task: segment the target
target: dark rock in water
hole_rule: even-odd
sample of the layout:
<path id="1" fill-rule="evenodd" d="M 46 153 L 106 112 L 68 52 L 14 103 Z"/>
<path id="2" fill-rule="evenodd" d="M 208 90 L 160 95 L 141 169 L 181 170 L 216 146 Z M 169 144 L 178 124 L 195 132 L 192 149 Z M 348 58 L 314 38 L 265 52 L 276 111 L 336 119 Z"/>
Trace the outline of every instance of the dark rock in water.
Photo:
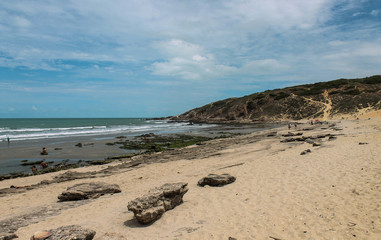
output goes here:
<path id="1" fill-rule="evenodd" d="M 19 237 L 17 235 L 13 233 L 8 233 L 10 234 L 0 235 L 0 240 L 11 240 Z"/>
<path id="2" fill-rule="evenodd" d="M 206 177 L 205 177 L 198 181 L 198 185 L 201 186 L 209 185 L 210 186 L 221 186 L 229 184 L 234 182 L 236 179 L 235 177 L 230 175 L 231 174 L 220 174 L 222 175 L 214 174 L 210 174 Z"/>
<path id="3" fill-rule="evenodd" d="M 152 222 L 160 218 L 164 212 L 172 209 L 179 205 L 183 202 L 183 198 L 184 194 L 188 191 L 187 183 L 179 182 L 181 183 L 165 184 L 160 187 L 151 190 L 146 194 L 134 200 L 129 202 L 127 208 L 134 213 L 135 216 L 138 221 L 143 224 L 147 224 Z"/>
<path id="4" fill-rule="evenodd" d="M 81 147 L 84 145 L 82 143 L 78 143 L 74 146 Z"/>
<path id="5" fill-rule="evenodd" d="M 302 151 L 300 155 L 304 155 L 311 152 L 311 150 L 310 149 L 306 149 L 308 150 L 304 150 L 303 153 Z"/>
<path id="6" fill-rule="evenodd" d="M 54 150 L 62 150 L 62 148 L 56 147 L 58 148 L 54 148 Z"/>
<path id="7" fill-rule="evenodd" d="M 92 240 L 94 237 L 96 233 L 95 231 L 89 229 L 85 229 L 80 226 L 76 225 L 69 225 L 71 226 L 66 226 L 46 231 L 35 232 L 31 238 L 31 240 Z"/>
<path id="8" fill-rule="evenodd" d="M 83 183 L 74 185 L 63 192 L 57 197 L 61 201 L 69 201 L 82 200 L 92 198 L 97 198 L 105 194 L 119 193 L 121 191 L 119 186 L 115 184 L 111 184 L 100 182 L 95 182 L 93 183 Z"/>

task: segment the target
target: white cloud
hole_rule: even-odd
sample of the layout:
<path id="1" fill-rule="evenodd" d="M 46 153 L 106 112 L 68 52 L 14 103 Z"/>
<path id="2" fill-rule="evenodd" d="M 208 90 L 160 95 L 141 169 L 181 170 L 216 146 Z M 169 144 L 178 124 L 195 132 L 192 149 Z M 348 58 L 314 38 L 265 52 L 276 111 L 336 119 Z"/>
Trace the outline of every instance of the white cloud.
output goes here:
<path id="1" fill-rule="evenodd" d="M 380 11 L 381 10 L 372 10 L 370 14 L 376 17 L 377 16 L 379 15 Z"/>

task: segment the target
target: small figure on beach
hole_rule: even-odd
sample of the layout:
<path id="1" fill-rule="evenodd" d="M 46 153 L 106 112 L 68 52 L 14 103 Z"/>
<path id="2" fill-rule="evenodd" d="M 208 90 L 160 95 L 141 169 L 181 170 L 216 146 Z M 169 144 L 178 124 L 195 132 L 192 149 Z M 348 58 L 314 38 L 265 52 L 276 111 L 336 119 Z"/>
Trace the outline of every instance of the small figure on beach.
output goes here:
<path id="1" fill-rule="evenodd" d="M 291 127 L 291 124 L 288 124 L 288 128 L 290 131 Z"/>
<path id="2" fill-rule="evenodd" d="M 47 151 L 45 147 L 43 147 L 41 152 L 39 153 L 42 155 L 48 155 Z"/>
<path id="3" fill-rule="evenodd" d="M 36 166 L 34 166 L 36 165 L 32 166 L 32 168 L 31 168 L 33 173 L 35 173 L 33 174 L 37 173 L 37 171 L 38 171 Z"/>
<path id="4" fill-rule="evenodd" d="M 48 164 L 43 160 L 40 164 L 43 169 L 47 168 L 48 166 Z"/>
<path id="5" fill-rule="evenodd" d="M 297 123 L 294 123 L 295 130 L 297 127 Z"/>
<path id="6" fill-rule="evenodd" d="M 8 145 L 10 143 L 10 139 L 8 135 L 7 137 L 7 139 Z"/>

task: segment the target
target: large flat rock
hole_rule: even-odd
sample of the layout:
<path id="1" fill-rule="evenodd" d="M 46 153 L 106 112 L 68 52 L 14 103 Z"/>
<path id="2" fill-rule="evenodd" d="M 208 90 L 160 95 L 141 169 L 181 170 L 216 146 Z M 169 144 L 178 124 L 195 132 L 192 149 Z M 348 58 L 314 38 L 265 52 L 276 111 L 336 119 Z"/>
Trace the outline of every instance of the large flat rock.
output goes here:
<path id="1" fill-rule="evenodd" d="M 119 186 L 115 184 L 110 184 L 102 182 L 95 182 L 91 183 L 83 183 L 74 185 L 68 188 L 57 197 L 61 201 L 71 201 L 88 199 L 92 198 L 96 198 L 102 195 L 107 194 L 117 193 L 121 192 L 121 190 Z"/>
<path id="2" fill-rule="evenodd" d="M 80 226 L 76 225 L 71 225 L 69 226 L 65 226 L 55 229 L 44 231 L 39 231 L 33 234 L 33 236 L 29 239 L 34 240 L 92 240 L 94 237 L 96 233 L 95 231 L 89 229 L 85 229 Z"/>
<path id="3" fill-rule="evenodd" d="M 201 186 L 209 185 L 210 186 L 223 186 L 234 182 L 236 179 L 235 177 L 230 175 L 231 174 L 209 174 L 208 176 L 203 178 L 198 181 L 198 185 Z"/>
<path id="4" fill-rule="evenodd" d="M 138 221 L 143 224 L 147 224 L 152 222 L 160 218 L 164 212 L 172 209 L 183 202 L 183 198 L 184 194 L 188 191 L 187 183 L 182 183 L 165 184 L 162 186 L 151 190 L 146 194 L 134 200 L 129 202 L 127 207 L 131 211 L 133 211 L 135 216 Z"/>

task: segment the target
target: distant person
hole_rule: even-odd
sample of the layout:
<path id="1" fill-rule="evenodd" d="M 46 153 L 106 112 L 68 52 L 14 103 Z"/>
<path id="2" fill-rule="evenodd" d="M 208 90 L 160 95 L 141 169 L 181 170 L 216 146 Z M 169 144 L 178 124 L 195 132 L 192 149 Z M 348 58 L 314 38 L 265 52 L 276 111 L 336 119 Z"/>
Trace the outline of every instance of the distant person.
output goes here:
<path id="1" fill-rule="evenodd" d="M 7 139 L 8 145 L 10 143 L 10 139 L 8 135 L 7 137 Z"/>
<path id="2" fill-rule="evenodd" d="M 43 160 L 40 164 L 43 169 L 47 168 L 48 166 L 48 164 Z"/>
<path id="3" fill-rule="evenodd" d="M 32 166 L 32 168 L 31 168 L 33 173 L 35 173 L 33 174 L 37 173 L 38 170 L 37 170 L 36 166 Z"/>
<path id="4" fill-rule="evenodd" d="M 41 152 L 40 154 L 43 155 L 48 155 L 46 148 L 44 147 Z"/>
<path id="5" fill-rule="evenodd" d="M 291 127 L 291 124 L 288 124 L 288 128 L 290 131 Z"/>

